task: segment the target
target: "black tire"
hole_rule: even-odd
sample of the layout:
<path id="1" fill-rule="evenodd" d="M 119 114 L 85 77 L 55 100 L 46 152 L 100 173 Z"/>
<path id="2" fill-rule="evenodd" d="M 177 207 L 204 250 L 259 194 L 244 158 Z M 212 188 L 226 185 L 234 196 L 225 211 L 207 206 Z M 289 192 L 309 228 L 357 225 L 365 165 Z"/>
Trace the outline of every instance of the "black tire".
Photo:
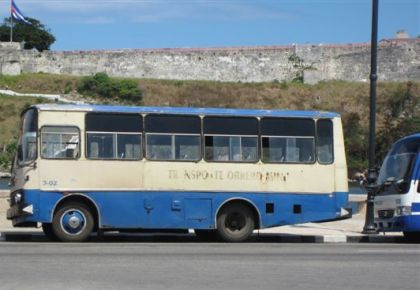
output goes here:
<path id="1" fill-rule="evenodd" d="M 57 241 L 57 238 L 53 231 L 51 223 L 44 223 L 43 222 L 42 227 L 43 232 L 48 239 L 52 241 Z"/>
<path id="2" fill-rule="evenodd" d="M 221 239 L 226 242 L 243 242 L 249 239 L 255 227 L 254 215 L 251 209 L 247 206 L 243 204 L 239 203 L 235 203 L 223 207 L 218 215 L 217 220 L 217 231 Z"/>
<path id="3" fill-rule="evenodd" d="M 420 232 L 404 232 L 403 235 L 404 233 L 404 237 L 408 242 L 419 243 L 420 243 Z"/>
<path id="4" fill-rule="evenodd" d="M 54 215 L 52 225 L 53 232 L 58 240 L 65 242 L 82 242 L 88 239 L 94 228 L 94 219 L 92 214 L 87 206 L 81 203 L 76 202 L 72 202 L 63 205 Z"/>
<path id="5" fill-rule="evenodd" d="M 196 229 L 194 230 L 195 234 L 200 241 L 208 242 L 215 241 L 218 239 L 217 231 L 215 230 L 210 230 Z"/>

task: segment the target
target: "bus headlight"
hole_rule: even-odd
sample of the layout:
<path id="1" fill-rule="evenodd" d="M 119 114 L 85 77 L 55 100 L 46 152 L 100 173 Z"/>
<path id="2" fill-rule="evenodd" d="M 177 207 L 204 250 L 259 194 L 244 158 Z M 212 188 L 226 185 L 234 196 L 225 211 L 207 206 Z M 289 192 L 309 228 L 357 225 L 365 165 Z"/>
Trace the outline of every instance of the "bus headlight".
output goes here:
<path id="1" fill-rule="evenodd" d="M 20 193 L 16 193 L 13 198 L 14 198 L 14 203 L 17 204 L 21 202 L 22 200 L 22 194 Z"/>
<path id="2" fill-rule="evenodd" d="M 396 214 L 400 216 L 411 215 L 411 206 L 397 206 L 396 209 Z"/>

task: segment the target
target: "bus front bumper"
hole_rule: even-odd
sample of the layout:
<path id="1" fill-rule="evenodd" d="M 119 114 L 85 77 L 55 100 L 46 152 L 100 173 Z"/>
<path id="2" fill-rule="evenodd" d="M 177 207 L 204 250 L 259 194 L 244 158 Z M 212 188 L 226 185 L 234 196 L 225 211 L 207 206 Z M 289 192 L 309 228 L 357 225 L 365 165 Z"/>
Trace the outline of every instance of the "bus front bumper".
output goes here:
<path id="1" fill-rule="evenodd" d="M 33 211 L 33 205 L 29 205 L 24 207 L 24 208 L 19 207 L 19 205 L 15 205 L 13 206 L 7 210 L 7 219 L 12 221 L 12 223 L 14 227 L 36 227 L 38 223 L 31 221 L 27 221 L 28 217 L 30 217 Z"/>
<path id="2" fill-rule="evenodd" d="M 8 220 L 11 220 L 14 227 L 37 227 L 37 222 L 30 220 L 34 213 L 34 205 L 31 203 L 24 203 L 24 195 L 23 191 L 16 191 L 11 194 L 9 202 L 11 207 L 7 211 L 6 216 Z"/>
<path id="3" fill-rule="evenodd" d="M 375 218 L 374 223 L 375 227 L 378 232 L 406 232 L 419 231 L 420 227 L 420 215 L 408 215 L 406 216 L 397 216 L 392 218 L 384 219 L 379 218 Z"/>

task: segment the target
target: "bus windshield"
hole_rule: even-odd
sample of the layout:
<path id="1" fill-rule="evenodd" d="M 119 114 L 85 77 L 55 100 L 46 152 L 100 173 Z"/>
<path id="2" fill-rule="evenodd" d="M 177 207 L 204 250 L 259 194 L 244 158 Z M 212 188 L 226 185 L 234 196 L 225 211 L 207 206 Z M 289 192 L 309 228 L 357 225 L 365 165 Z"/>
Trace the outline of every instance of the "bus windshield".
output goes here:
<path id="1" fill-rule="evenodd" d="M 19 142 L 18 153 L 18 164 L 25 164 L 34 161 L 37 157 L 37 148 L 36 144 L 37 130 L 37 111 L 34 109 L 30 109 L 24 114 L 23 119 L 22 126 L 22 130 Z"/>
<path id="2" fill-rule="evenodd" d="M 379 194 L 394 194 L 407 193 L 409 188 L 409 181 L 414 163 L 419 150 L 419 142 L 416 140 L 411 140 L 407 142 L 400 142 L 394 145 L 386 157 L 380 170 L 378 180 L 378 184 L 382 185 L 382 190 L 380 190 Z"/>

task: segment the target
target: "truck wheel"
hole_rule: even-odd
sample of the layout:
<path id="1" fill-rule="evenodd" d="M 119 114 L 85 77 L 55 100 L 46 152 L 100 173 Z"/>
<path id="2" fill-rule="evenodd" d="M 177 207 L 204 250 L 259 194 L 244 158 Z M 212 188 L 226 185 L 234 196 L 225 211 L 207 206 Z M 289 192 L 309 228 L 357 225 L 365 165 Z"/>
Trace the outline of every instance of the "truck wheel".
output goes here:
<path id="1" fill-rule="evenodd" d="M 81 203 L 75 202 L 65 204 L 60 208 L 58 210 L 54 215 L 52 224 L 52 228 L 54 233 L 59 240 L 65 242 L 82 242 L 86 240 L 89 236 L 93 230 L 94 226 L 94 220 L 92 214 L 87 206 Z"/>
<path id="2" fill-rule="evenodd" d="M 217 218 L 217 230 L 220 237 L 223 241 L 228 242 L 243 242 L 247 240 L 251 235 L 255 227 L 254 215 L 251 209 L 247 206 L 243 204 L 237 203 L 233 203 L 235 204 L 228 205 L 222 208 Z"/>

